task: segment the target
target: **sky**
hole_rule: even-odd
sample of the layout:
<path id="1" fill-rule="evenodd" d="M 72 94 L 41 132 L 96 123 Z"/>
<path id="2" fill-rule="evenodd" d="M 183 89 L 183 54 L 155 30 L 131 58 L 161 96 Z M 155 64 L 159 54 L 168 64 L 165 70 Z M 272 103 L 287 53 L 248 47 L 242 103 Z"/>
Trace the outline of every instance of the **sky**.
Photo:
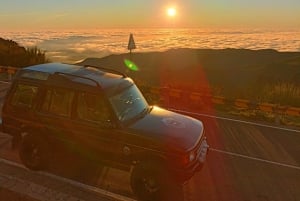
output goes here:
<path id="1" fill-rule="evenodd" d="M 128 28 L 200 28 L 207 27 L 211 28 L 224 27 L 244 27 L 249 28 L 253 27 L 261 28 L 265 27 L 276 28 L 300 28 L 300 0 L 196 0 L 175 0 L 171 1 L 165 0 L 63 0 L 0 0 L 1 5 L 0 10 L 0 31 L 45 30 L 76 29 Z M 169 7 L 174 7 L 177 11 L 177 15 L 173 17 L 167 15 L 165 10 Z"/>

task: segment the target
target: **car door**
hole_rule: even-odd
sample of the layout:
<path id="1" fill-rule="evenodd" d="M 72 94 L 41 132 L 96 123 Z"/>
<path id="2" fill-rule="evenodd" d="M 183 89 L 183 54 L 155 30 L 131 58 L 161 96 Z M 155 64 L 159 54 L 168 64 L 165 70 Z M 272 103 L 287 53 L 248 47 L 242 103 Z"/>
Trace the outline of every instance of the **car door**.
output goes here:
<path id="1" fill-rule="evenodd" d="M 71 120 L 74 97 L 74 91 L 70 89 L 65 88 L 53 87 L 47 87 L 44 91 L 43 97 L 44 97 L 40 104 L 38 108 L 39 108 L 37 114 L 38 120 L 43 126 L 43 132 L 47 135 L 47 139 L 51 142 L 52 148 L 56 150 L 62 146 L 65 147 L 73 147 L 75 143 L 72 138 L 72 118 Z"/>
<path id="2" fill-rule="evenodd" d="M 121 144 L 117 129 L 115 127 L 114 118 L 110 107 L 104 96 L 99 93 L 82 92 L 78 92 L 76 97 L 75 116 L 73 123 L 73 136 L 77 142 L 79 151 L 85 156 L 93 160 L 99 160 L 103 161 L 112 160 L 117 160 Z"/>

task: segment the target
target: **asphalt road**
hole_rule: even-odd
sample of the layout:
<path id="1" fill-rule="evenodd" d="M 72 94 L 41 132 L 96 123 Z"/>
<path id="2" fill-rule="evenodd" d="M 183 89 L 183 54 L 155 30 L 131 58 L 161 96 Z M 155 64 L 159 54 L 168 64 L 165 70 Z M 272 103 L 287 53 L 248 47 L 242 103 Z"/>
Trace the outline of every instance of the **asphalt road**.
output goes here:
<path id="1" fill-rule="evenodd" d="M 221 120 L 201 117 L 202 120 L 206 126 L 206 133 L 212 149 L 209 154 L 207 162 L 202 171 L 196 174 L 184 187 L 185 200 L 213 200 L 211 201 L 234 200 L 253 201 L 259 200 L 263 201 L 268 200 L 276 201 L 289 200 L 293 201 L 300 200 L 300 133 L 295 131 L 287 131 L 273 128 L 269 128 L 241 123 L 228 120 Z M 120 194 L 131 197 L 131 191 L 129 185 L 129 173 L 124 171 L 109 168 L 83 162 L 71 155 L 61 155 L 48 171 L 60 176 L 70 178 L 77 181 L 102 188 Z M 16 151 L 11 151 L 7 145 L 0 153 L 1 157 L 14 161 L 19 162 L 18 156 Z"/>
<path id="2" fill-rule="evenodd" d="M 200 117 L 206 126 L 206 132 L 212 149 L 209 155 L 207 163 L 202 172 L 198 173 L 185 187 L 186 200 L 234 200 L 253 201 L 259 200 L 263 201 L 268 200 L 273 201 L 292 200 L 300 200 L 300 131 L 288 131 L 275 128 L 261 126 L 221 119 L 209 118 Z"/>
<path id="3" fill-rule="evenodd" d="M 300 131 L 276 128 L 277 126 L 267 126 L 211 117 L 192 115 L 203 121 L 206 129 L 206 133 L 211 149 L 204 167 L 202 171 L 196 174 L 184 187 L 184 196 L 186 201 L 198 200 L 213 201 L 241 200 L 242 201 L 293 201 L 300 200 Z M 53 174 L 68 178 L 130 197 L 132 196 L 129 184 L 129 174 L 128 172 L 100 166 L 80 160 L 70 153 L 69 154 L 58 157 L 49 170 Z M 9 149 L 9 141 L 2 137 L 0 140 L 0 158 L 3 158 L 14 161 L 19 162 L 17 151 Z"/>

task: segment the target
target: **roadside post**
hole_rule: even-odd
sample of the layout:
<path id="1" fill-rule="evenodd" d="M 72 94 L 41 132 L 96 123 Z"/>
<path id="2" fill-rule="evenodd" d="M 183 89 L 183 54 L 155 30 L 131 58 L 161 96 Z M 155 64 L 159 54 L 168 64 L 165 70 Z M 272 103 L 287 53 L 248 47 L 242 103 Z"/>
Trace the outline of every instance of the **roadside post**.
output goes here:
<path id="1" fill-rule="evenodd" d="M 131 54 L 133 49 L 136 49 L 135 41 L 134 40 L 133 35 L 134 34 L 130 33 L 128 44 L 127 50 L 128 49 L 130 51 L 129 55 L 129 59 L 125 59 L 124 62 L 125 66 L 127 67 L 126 72 L 128 74 L 130 74 L 131 71 L 137 71 L 139 70 L 138 67 L 132 60 L 133 55 Z"/>
<path id="2" fill-rule="evenodd" d="M 130 50 L 130 55 L 132 51 L 134 49 L 136 49 L 135 41 L 134 40 L 132 32 L 129 37 L 128 48 L 129 52 Z"/>

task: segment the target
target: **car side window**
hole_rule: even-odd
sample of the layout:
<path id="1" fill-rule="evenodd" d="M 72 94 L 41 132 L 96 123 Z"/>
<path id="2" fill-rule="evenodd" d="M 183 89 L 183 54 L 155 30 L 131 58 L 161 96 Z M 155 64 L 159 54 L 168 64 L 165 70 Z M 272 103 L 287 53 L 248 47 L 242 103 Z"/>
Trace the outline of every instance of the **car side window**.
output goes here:
<path id="1" fill-rule="evenodd" d="M 110 113 L 107 105 L 104 99 L 101 95 L 98 95 L 87 93 L 82 92 L 78 94 L 77 113 L 79 119 L 97 122 L 104 122 L 110 120 Z"/>
<path id="2" fill-rule="evenodd" d="M 16 89 L 12 97 L 11 104 L 15 106 L 23 107 L 24 108 L 32 108 L 34 100 L 36 96 L 38 91 L 38 87 L 27 84 L 18 84 L 16 87 Z"/>
<path id="3" fill-rule="evenodd" d="M 42 111 L 61 116 L 65 116 L 67 117 L 71 116 L 72 101 L 74 96 L 74 92 L 69 90 L 63 89 L 49 89 L 48 91 L 47 89 L 46 95 L 44 101 L 42 105 Z"/>

